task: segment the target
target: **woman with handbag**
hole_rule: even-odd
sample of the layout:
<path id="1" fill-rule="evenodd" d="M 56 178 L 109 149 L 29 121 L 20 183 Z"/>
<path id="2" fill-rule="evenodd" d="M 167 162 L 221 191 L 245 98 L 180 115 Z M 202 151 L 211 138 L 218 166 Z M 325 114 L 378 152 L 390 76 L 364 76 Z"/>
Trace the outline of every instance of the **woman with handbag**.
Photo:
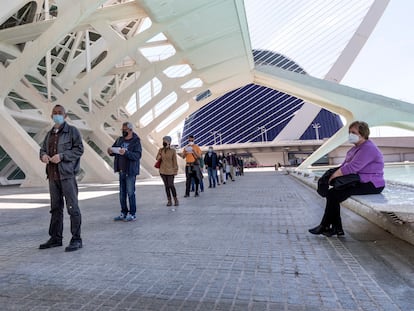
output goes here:
<path id="1" fill-rule="evenodd" d="M 309 232 L 316 235 L 321 234 L 328 236 L 336 235 L 340 237 L 344 235 L 340 213 L 340 203 L 348 198 L 352 195 L 375 194 L 381 193 L 385 186 L 385 181 L 383 176 L 384 162 L 382 153 L 374 143 L 369 138 L 370 131 L 367 123 L 360 121 L 354 121 L 349 126 L 349 142 L 355 145 L 347 152 L 344 162 L 328 177 L 328 184 L 334 186 L 326 192 L 326 205 L 324 214 L 320 224 L 316 227 L 308 230 Z M 355 173 L 359 176 L 359 181 L 354 178 Z"/>
<path id="2" fill-rule="evenodd" d="M 179 204 L 177 197 L 176 189 L 174 185 L 174 178 L 178 171 L 178 167 L 176 151 L 174 148 L 171 148 L 171 137 L 166 135 L 163 139 L 163 147 L 159 149 L 156 158 L 157 162 L 155 166 L 159 166 L 159 172 L 164 184 L 167 197 L 167 206 L 172 206 L 172 197 L 174 200 L 174 206 L 178 206 Z"/>

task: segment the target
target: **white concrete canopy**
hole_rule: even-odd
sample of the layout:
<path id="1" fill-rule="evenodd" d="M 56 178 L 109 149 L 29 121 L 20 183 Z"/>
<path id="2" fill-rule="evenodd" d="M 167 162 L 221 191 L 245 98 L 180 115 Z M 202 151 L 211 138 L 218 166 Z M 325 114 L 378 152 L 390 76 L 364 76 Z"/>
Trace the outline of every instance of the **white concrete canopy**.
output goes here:
<path id="1" fill-rule="evenodd" d="M 32 186 L 45 183 L 44 168 L 38 160 L 39 143 L 51 124 L 50 113 L 54 104 L 62 104 L 69 112 L 69 122 L 79 127 L 83 136 L 86 152 L 82 159 L 83 181 L 110 181 L 116 178 L 112 171 L 111 160 L 104 152 L 120 133 L 122 123 L 128 121 L 133 123 L 143 145 L 142 176 L 151 176 L 158 172 L 153 166 L 154 156 L 163 136 L 172 132 L 189 116 L 210 101 L 235 89 L 254 82 L 305 99 L 310 104 L 296 115 L 282 133 L 278 140 L 298 138 L 306 126 L 298 126 L 306 118 L 311 119 L 322 107 L 345 116 L 348 121 L 361 118 L 373 125 L 388 125 L 411 128 L 412 113 L 408 104 L 335 85 L 339 83 L 374 28 L 390 0 L 364 0 L 359 11 L 350 3 L 342 20 L 349 30 L 349 21 L 357 12 L 360 19 L 352 22 L 352 31 L 339 47 L 338 55 L 327 73 L 322 77 L 335 83 L 278 69 L 255 68 L 252 52 L 251 33 L 244 0 L 99 0 L 17 0 L 8 2 L 0 14 L 0 80 L 0 145 L 5 158 L 10 157 L 10 161 L 0 168 L 0 176 L 3 183 L 14 183 L 11 173 L 19 168 L 25 175 L 22 185 Z M 302 165 L 307 165 L 344 140 L 346 128 L 335 136 Z M 386 112 L 386 118 L 376 114 L 364 114 L 367 108 Z M 342 7 L 332 7 L 326 14 L 334 13 L 340 16 Z M 45 3 L 54 9 L 52 16 L 43 9 Z M 210 96 L 201 100 L 198 96 L 208 91 Z M 307 12 L 299 12 L 296 18 L 303 19 Z M 25 15 L 19 16 L 20 9 L 24 7 Z M 323 13 L 325 8 L 315 8 Z M 15 129 L 10 136 L 10 129 Z"/>
<path id="2" fill-rule="evenodd" d="M 367 92 L 309 76 L 283 70 L 278 68 L 261 66 L 256 68 L 255 73 L 255 83 L 282 91 L 288 94 L 295 96 L 345 117 L 348 124 L 356 120 L 363 120 L 372 126 L 388 125 L 405 129 L 414 130 L 414 105 L 410 103 Z M 334 135 L 300 165 L 300 168 L 308 167 L 317 160 L 346 141 L 348 136 L 348 128 L 346 125 Z"/>

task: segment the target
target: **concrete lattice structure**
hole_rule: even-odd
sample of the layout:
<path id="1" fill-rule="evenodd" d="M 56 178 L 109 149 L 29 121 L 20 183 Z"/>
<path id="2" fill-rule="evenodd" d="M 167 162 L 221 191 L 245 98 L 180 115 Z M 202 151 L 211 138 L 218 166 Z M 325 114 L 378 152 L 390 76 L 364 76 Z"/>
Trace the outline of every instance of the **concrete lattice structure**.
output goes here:
<path id="1" fill-rule="evenodd" d="M 122 122 L 129 121 L 135 124 L 143 145 L 142 176 L 149 176 L 157 173 L 153 166 L 154 158 L 161 137 L 174 131 L 186 117 L 210 101 L 242 86 L 253 83 L 281 91 L 308 102 L 291 119 L 278 136 L 278 140 L 294 139 L 302 134 L 322 108 L 344 116 L 348 122 L 357 119 L 364 119 L 372 125 L 389 125 L 413 130 L 414 109 L 411 104 L 338 85 L 388 4 L 388 0 L 349 2 L 349 9 L 337 6 L 330 9 L 338 13 L 347 12 L 342 20 L 353 20 L 352 33 L 345 36 L 335 51 L 328 51 L 332 65 L 323 72 L 313 71 L 311 66 L 304 65 L 309 75 L 264 65 L 255 68 L 252 53 L 253 45 L 252 24 L 248 24 L 245 2 L 238 0 L 194 0 L 190 1 L 126 0 L 16 0 L 3 3 L 0 18 L 0 129 L 1 160 L 0 175 L 2 184 L 21 183 L 26 187 L 45 183 L 44 167 L 37 161 L 40 142 L 51 125 L 50 112 L 55 103 L 63 104 L 69 112 L 70 122 L 80 128 L 86 147 L 82 162 L 82 181 L 109 181 L 115 179 L 111 166 L 111 161 L 105 154 L 105 150 L 119 134 Z M 346 140 L 346 127 L 339 131 L 301 165 L 308 165 Z M 280 46 L 281 53 L 302 64 L 301 54 Z M 309 32 L 318 35 L 317 29 L 307 26 Z M 196 100 L 208 91 L 210 96 L 201 100 Z M 286 27 L 285 31 L 294 35 L 294 29 Z M 298 10 L 297 20 L 305 20 Z M 324 13 L 328 8 L 321 7 L 316 10 Z M 300 46 L 302 52 L 312 46 Z M 326 62 L 323 56 L 318 58 L 320 62 Z M 354 3 L 363 4 L 351 9 Z M 292 14 L 298 9 L 290 8 Z M 359 18 L 350 18 L 358 13 Z"/>

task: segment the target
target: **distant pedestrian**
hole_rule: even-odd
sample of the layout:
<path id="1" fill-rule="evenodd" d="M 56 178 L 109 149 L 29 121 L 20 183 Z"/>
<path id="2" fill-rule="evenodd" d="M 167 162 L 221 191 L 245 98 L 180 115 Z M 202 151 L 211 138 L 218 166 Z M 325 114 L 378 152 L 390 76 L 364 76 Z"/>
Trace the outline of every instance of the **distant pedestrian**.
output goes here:
<path id="1" fill-rule="evenodd" d="M 235 173 L 234 169 L 237 165 L 237 161 L 235 155 L 233 155 L 230 151 L 227 155 L 226 160 L 226 170 L 227 180 L 229 176 L 231 180 L 234 181 Z"/>
<path id="2" fill-rule="evenodd" d="M 226 169 L 227 163 L 226 158 L 223 153 L 222 155 L 220 155 L 218 159 L 219 167 L 219 171 L 221 182 L 222 184 L 226 184 L 227 176 Z"/>
<path id="3" fill-rule="evenodd" d="M 244 175 L 244 162 L 242 157 L 238 157 L 237 160 L 238 165 L 239 169 L 239 175 L 242 176 Z"/>
<path id="4" fill-rule="evenodd" d="M 178 172 L 178 168 L 176 150 L 173 148 L 171 148 L 171 140 L 172 140 L 170 136 L 164 136 L 163 139 L 163 147 L 159 149 L 156 157 L 156 161 L 161 160 L 159 172 L 164 184 L 167 197 L 167 206 L 172 206 L 172 197 L 174 200 L 174 206 L 178 206 L 179 202 L 177 196 L 176 189 L 174 183 L 174 179 Z"/>
<path id="5" fill-rule="evenodd" d="M 194 178 L 195 184 L 195 196 L 198 197 L 200 193 L 198 192 L 199 188 L 200 176 L 199 178 L 200 171 L 199 167 L 200 163 L 199 160 L 201 156 L 201 150 L 198 145 L 194 144 L 194 135 L 189 135 L 188 139 L 188 143 L 183 149 L 182 153 L 186 163 L 185 172 L 186 170 L 186 186 L 185 193 L 184 197 L 189 197 L 190 191 L 191 179 Z"/>

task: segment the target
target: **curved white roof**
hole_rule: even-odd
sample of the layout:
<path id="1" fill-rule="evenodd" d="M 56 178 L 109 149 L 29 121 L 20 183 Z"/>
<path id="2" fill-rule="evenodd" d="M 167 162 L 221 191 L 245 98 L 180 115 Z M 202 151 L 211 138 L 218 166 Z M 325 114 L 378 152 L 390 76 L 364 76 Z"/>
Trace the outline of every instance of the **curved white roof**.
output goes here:
<path id="1" fill-rule="evenodd" d="M 256 83 L 294 93 L 308 100 L 315 98 L 300 93 L 281 76 L 254 69 L 252 49 L 265 49 L 282 53 L 296 62 L 314 77 L 339 83 L 371 32 L 387 5 L 387 0 L 330 1 L 312 0 L 279 1 L 229 0 L 138 0 L 134 1 L 118 0 L 39 0 L 33 1 L 17 0 L 4 2 L 0 16 L 0 101 L 0 141 L 3 157 L 11 157 L 0 168 L 2 183 L 10 183 L 19 168 L 25 173 L 24 185 L 43 184 L 45 168 L 33 161 L 38 158 L 38 145 L 51 125 L 50 114 L 53 104 L 63 104 L 69 112 L 70 122 L 79 127 L 82 132 L 86 148 L 82 163 L 84 181 L 102 181 L 114 178 L 105 150 L 119 134 L 122 122 L 129 121 L 134 123 L 141 138 L 144 150 L 142 164 L 144 175 L 154 174 L 153 162 L 158 140 L 181 125 L 184 119 L 209 101 L 247 83 Z M 285 137 L 294 136 L 302 114 L 298 113 L 286 128 Z M 317 113 L 320 108 L 310 104 L 304 114 Z M 393 124 L 407 126 L 406 120 L 393 120 Z M 197 101 L 197 96 L 211 92 L 208 98 Z M 324 100 L 315 103 L 323 108 Z M 344 114 L 352 118 L 353 114 L 347 113 L 347 106 Z M 43 9 L 45 3 L 49 11 Z"/>

